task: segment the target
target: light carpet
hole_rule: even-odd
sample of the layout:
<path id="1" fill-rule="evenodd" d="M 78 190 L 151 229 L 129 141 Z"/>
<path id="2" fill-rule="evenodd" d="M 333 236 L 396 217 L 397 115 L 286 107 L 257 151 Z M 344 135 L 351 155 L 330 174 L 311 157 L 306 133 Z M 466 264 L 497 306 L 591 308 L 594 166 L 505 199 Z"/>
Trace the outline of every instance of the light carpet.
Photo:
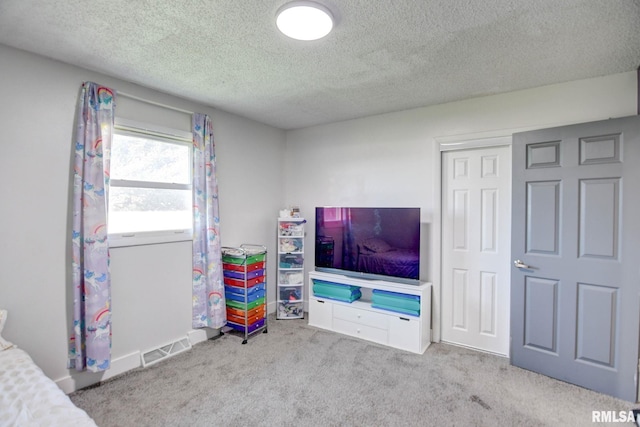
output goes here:
<path id="1" fill-rule="evenodd" d="M 592 411 L 626 411 L 639 406 L 511 366 L 508 359 L 445 344 L 432 344 L 422 356 L 308 326 L 306 320 L 276 320 L 270 317 L 267 334 L 254 334 L 244 346 L 240 335 L 230 334 L 194 346 L 192 350 L 146 368 L 140 368 L 106 382 L 99 386 L 79 391 L 70 396 L 73 402 L 93 417 L 99 426 L 445 426 L 592 426 Z"/>

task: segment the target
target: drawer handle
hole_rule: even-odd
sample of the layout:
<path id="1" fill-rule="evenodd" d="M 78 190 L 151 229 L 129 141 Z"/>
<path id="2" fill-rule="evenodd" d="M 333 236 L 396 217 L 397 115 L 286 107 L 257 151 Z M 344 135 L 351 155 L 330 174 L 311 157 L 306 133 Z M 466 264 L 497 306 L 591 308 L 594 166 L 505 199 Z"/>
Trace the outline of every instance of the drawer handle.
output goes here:
<path id="1" fill-rule="evenodd" d="M 409 321 L 410 321 L 410 319 L 402 317 L 399 317 L 400 320 Z"/>
<path id="2" fill-rule="evenodd" d="M 320 303 L 324 304 L 325 302 L 326 301 L 317 300 L 318 303 Z"/>

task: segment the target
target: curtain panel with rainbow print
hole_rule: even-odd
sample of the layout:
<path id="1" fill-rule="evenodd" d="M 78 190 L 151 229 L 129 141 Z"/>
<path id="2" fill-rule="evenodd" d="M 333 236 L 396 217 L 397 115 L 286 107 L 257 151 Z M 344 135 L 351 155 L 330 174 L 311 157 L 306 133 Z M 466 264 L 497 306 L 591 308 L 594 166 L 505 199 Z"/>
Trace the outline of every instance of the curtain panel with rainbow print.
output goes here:
<path id="1" fill-rule="evenodd" d="M 110 151 L 114 121 L 114 106 L 115 90 L 90 82 L 85 82 L 82 87 L 77 111 L 73 187 L 72 262 L 72 276 L 74 307 L 73 328 L 69 348 L 69 368 L 94 372 L 103 371 L 110 367 L 111 355 L 111 298 L 109 260 L 109 248 L 107 238 L 107 219 Z"/>
<path id="2" fill-rule="evenodd" d="M 196 328 L 208 327 L 213 328 L 220 328 L 226 324 L 226 315 L 219 229 L 219 210 L 215 152 L 212 121 L 207 115 L 196 113 L 192 116 L 193 134 L 193 271 L 192 283 L 193 287 L 192 326 Z"/>

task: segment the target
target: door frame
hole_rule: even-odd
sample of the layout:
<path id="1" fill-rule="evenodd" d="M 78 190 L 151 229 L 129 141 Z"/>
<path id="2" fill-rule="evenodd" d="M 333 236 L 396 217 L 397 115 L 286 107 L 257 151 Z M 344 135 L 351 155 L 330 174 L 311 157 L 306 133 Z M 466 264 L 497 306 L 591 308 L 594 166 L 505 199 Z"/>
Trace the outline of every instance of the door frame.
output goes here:
<path id="1" fill-rule="evenodd" d="M 503 146 L 512 146 L 512 134 L 521 130 L 506 130 L 489 134 L 474 134 L 443 137 L 435 137 L 434 156 L 438 159 L 435 163 L 434 172 L 435 197 L 434 222 L 437 227 L 434 234 L 433 251 L 433 263 L 434 269 L 433 280 L 438 282 L 433 284 L 432 309 L 432 342 L 440 342 L 442 334 L 442 260 L 442 249 L 443 218 L 442 214 L 443 204 L 443 184 L 442 180 L 443 158 L 443 152 Z"/>
<path id="2" fill-rule="evenodd" d="M 512 134 L 533 130 L 581 123 L 598 119 L 585 118 L 581 120 L 570 120 L 547 123 L 531 126 L 527 126 L 497 130 L 454 135 L 441 135 L 433 138 L 434 142 L 432 150 L 433 162 L 432 176 L 434 188 L 433 233 L 432 243 L 429 249 L 433 255 L 429 261 L 431 269 L 429 280 L 432 284 L 432 308 L 431 341 L 437 343 L 441 341 L 442 307 L 441 291 L 442 275 L 442 232 L 443 228 L 442 219 L 442 152 L 445 151 L 487 147 L 512 144 Z"/>

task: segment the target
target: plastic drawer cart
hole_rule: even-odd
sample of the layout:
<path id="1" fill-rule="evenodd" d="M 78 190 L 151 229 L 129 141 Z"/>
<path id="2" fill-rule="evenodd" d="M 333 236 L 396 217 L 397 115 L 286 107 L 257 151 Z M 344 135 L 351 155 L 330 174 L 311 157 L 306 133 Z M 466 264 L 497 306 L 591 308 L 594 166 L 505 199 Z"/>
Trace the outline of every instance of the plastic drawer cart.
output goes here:
<path id="1" fill-rule="evenodd" d="M 304 318 L 304 225 L 307 221 L 302 218 L 278 218 L 278 225 L 277 245 L 278 255 L 277 284 L 277 302 L 276 319 L 297 319 Z"/>
<path id="2" fill-rule="evenodd" d="M 266 302 L 267 280 L 266 258 L 267 252 L 265 247 L 261 245 L 244 244 L 239 247 L 222 247 L 222 253 L 223 271 L 227 318 L 227 327 L 242 333 L 244 338 L 242 344 L 246 344 L 249 336 L 261 331 L 267 334 L 267 317 Z"/>

